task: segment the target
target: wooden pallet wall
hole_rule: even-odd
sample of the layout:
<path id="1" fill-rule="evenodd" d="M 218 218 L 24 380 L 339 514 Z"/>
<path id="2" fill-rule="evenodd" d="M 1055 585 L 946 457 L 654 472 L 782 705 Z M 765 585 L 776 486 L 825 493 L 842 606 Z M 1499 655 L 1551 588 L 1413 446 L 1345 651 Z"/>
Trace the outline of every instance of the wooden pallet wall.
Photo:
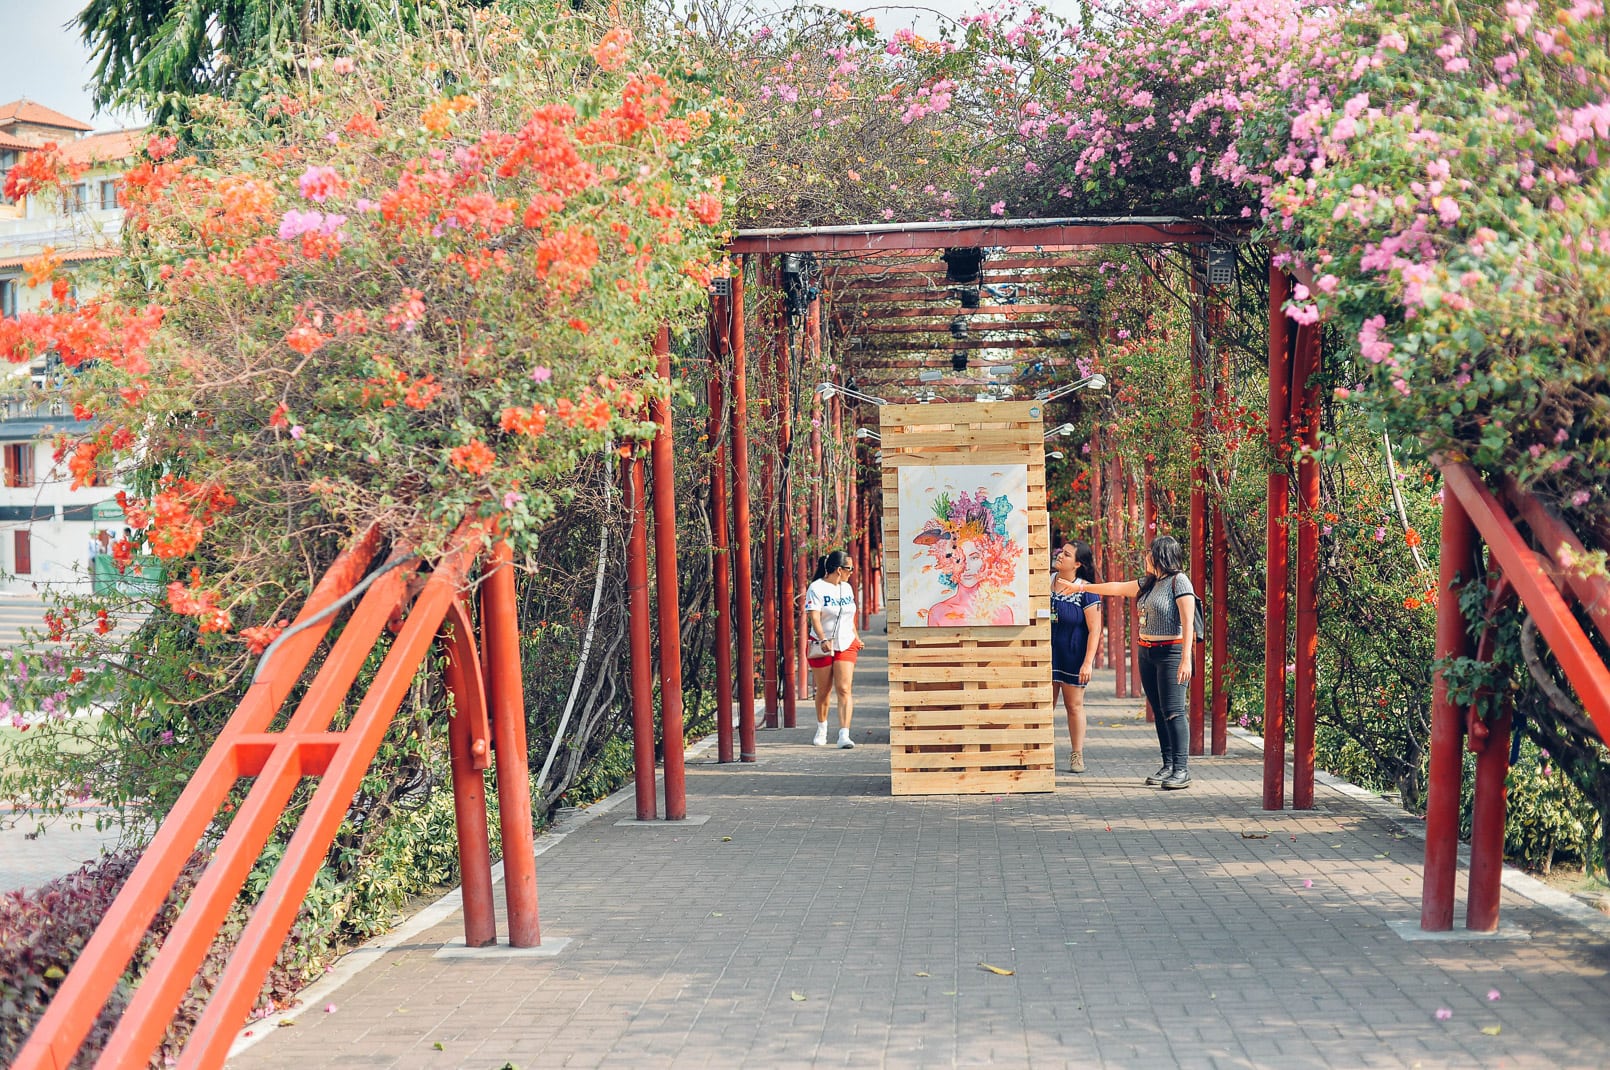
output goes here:
<path id="1" fill-rule="evenodd" d="M 1050 578 L 1042 408 L 1036 401 L 962 404 L 888 405 L 880 408 L 886 589 L 888 606 L 892 782 L 894 795 L 1030 792 L 1054 790 L 1054 716 L 1049 621 L 1039 613 L 1049 608 Z M 898 470 L 905 465 L 972 465 L 1020 464 L 1028 466 L 1030 624 L 1016 626 L 904 628 L 900 625 L 900 551 Z"/>

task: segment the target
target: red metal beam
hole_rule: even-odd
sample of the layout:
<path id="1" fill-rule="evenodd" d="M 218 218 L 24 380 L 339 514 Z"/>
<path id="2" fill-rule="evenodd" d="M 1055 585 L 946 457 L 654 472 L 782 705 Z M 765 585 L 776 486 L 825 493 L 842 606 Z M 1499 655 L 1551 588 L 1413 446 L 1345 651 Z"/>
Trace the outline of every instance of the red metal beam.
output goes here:
<path id="1" fill-rule="evenodd" d="M 1445 491 L 1451 490 L 1480 532 L 1502 572 L 1512 584 L 1598 730 L 1602 740 L 1610 740 L 1610 672 L 1553 582 L 1539 565 L 1536 556 L 1495 498 L 1469 464 L 1441 461 Z M 1444 510 L 1448 508 L 1448 494 L 1444 493 Z"/>
<path id="2" fill-rule="evenodd" d="M 1263 809 L 1283 810 L 1285 795 L 1285 746 L 1288 571 L 1288 484 L 1286 470 L 1291 355 L 1290 322 L 1283 307 L 1290 293 L 1290 277 L 1281 269 L 1270 264 L 1268 370 L 1269 377 L 1267 435 L 1273 461 L 1267 477 L 1264 739 L 1263 764 Z"/>
<path id="3" fill-rule="evenodd" d="M 1504 496 L 1528 526 L 1549 557 L 1563 566 L 1568 558 L 1583 560 L 1587 552 L 1582 543 L 1564 522 L 1547 509 L 1536 497 L 1524 492 L 1512 478 L 1506 477 L 1503 484 Z M 1587 613 L 1602 637 L 1610 641 L 1610 580 L 1575 567 L 1562 567 L 1561 571 L 1567 587 Z"/>
<path id="4" fill-rule="evenodd" d="M 1205 227 L 1191 222 L 1166 220 L 1153 222 L 997 223 L 976 222 L 949 227 L 863 228 L 847 227 L 819 228 L 803 233 L 739 232 L 728 247 L 733 254 L 799 252 L 862 252 L 973 247 L 1021 248 L 1052 245 L 1067 246 L 1209 243 L 1216 235 Z"/>
<path id="5" fill-rule="evenodd" d="M 657 792 L 655 784 L 655 736 L 653 694 L 652 631 L 648 570 L 646 488 L 641 443 L 632 445 L 630 459 L 626 461 L 626 494 L 630 525 L 626 550 L 629 609 L 628 628 L 630 651 L 636 817 L 641 822 L 657 818 Z"/>
<path id="6" fill-rule="evenodd" d="M 484 676 L 488 684 L 497 759 L 496 773 L 504 867 L 503 876 L 510 944 L 514 947 L 535 947 L 541 944 L 538 892 L 526 728 L 526 713 L 518 620 L 518 601 L 512 551 L 508 543 L 500 539 L 490 548 L 489 571 L 482 588 L 482 613 Z"/>
<path id="7" fill-rule="evenodd" d="M 654 420 L 659 426 L 652 445 L 655 564 L 660 671 L 662 759 L 664 771 L 665 817 L 669 822 L 686 818 L 680 607 L 677 568 L 674 444 L 669 394 L 655 396 L 650 404 Z M 658 376 L 670 389 L 671 373 L 668 328 L 660 326 L 653 344 Z"/>
<path id="8" fill-rule="evenodd" d="M 738 655 L 735 684 L 738 689 L 740 715 L 739 748 L 741 762 L 755 762 L 756 757 L 752 561 L 748 450 L 747 384 L 744 308 L 744 265 L 741 257 L 731 283 L 732 412 L 730 424 L 733 476 L 734 542 L 733 551 Z"/>
<path id="9" fill-rule="evenodd" d="M 339 556 L 312 591 L 294 624 L 302 629 L 288 635 L 254 683 L 187 784 L 73 966 L 13 1063 L 14 1070 L 58 1070 L 71 1064 L 134 953 L 205 832 L 240 775 L 234 740 L 265 732 L 335 620 L 334 613 L 311 624 L 354 587 L 364 575 L 382 543 L 379 528 L 370 528 Z"/>
<path id="10" fill-rule="evenodd" d="M 221 1066 L 237 1030 L 260 992 L 262 980 L 278 954 L 312 882 L 397 709 L 409 689 L 444 616 L 465 584 L 466 574 L 480 551 L 485 533 L 477 526 L 464 524 L 450 542 L 448 550 L 419 595 L 343 735 L 342 750 L 321 779 L 275 873 L 244 930 L 179 1062 L 184 1069 Z"/>

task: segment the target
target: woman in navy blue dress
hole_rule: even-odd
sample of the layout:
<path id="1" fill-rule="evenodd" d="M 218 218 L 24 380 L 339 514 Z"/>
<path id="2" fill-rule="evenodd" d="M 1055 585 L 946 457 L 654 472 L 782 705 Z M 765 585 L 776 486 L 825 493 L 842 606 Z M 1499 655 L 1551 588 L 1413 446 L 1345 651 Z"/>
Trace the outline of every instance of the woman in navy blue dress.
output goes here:
<path id="1" fill-rule="evenodd" d="M 1095 649 L 1101 635 L 1102 623 L 1101 599 L 1099 595 L 1075 590 L 1075 581 L 1094 582 L 1096 578 L 1092 549 L 1083 542 L 1064 543 L 1053 556 L 1052 623 L 1051 627 L 1053 680 L 1065 706 L 1072 749 L 1069 772 L 1080 773 L 1085 769 L 1083 754 L 1086 731 L 1084 690 L 1090 679 Z"/>

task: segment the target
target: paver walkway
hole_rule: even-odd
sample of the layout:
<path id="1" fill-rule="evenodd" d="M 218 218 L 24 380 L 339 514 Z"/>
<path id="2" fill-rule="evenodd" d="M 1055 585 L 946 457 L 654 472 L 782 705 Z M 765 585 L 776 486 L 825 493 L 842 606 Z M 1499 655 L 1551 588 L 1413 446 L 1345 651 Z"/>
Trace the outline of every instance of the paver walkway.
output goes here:
<path id="1" fill-rule="evenodd" d="M 230 1061 L 235 1068 L 398 1067 L 855 1067 L 1602 1067 L 1610 1064 L 1610 947 L 1604 937 L 1505 892 L 1504 921 L 1531 931 L 1527 942 L 1405 943 L 1386 922 L 1417 918 L 1421 843 L 1376 809 L 1322 785 L 1317 800 L 1328 813 L 1259 815 L 1260 756 L 1240 740 L 1229 757 L 1196 761 L 1194 789 L 1165 794 L 1140 782 L 1156 765 L 1155 735 L 1128 703 L 1111 700 L 1111 674 L 1094 683 L 1087 774 L 1060 774 L 1054 794 L 890 798 L 882 642 L 862 655 L 854 751 L 810 747 L 810 728 L 762 733 L 760 764 L 720 767 L 707 755 L 689 764 L 689 812 L 710 822 L 673 828 L 617 827 L 631 803 L 574 831 L 538 859 L 544 934 L 574 941 L 556 958 L 450 961 L 433 954 L 462 931 L 458 914 L 387 954 L 322 1004 Z"/>

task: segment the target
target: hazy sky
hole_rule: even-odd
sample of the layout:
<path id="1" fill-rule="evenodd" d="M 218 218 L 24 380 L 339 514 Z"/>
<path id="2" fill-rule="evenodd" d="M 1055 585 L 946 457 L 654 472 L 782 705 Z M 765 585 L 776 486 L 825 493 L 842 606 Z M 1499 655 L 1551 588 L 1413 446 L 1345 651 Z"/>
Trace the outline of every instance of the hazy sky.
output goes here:
<path id="1" fill-rule="evenodd" d="M 88 51 L 75 30 L 67 27 L 86 0 L 0 0 L 0 24 L 5 30 L 6 59 L 0 63 L 0 102 L 8 102 L 24 96 L 104 129 L 132 123 L 132 117 L 94 113 L 87 84 L 93 71 Z M 854 2 L 845 6 L 874 13 L 881 28 L 913 24 L 932 33 L 936 10 L 952 16 L 983 6 L 970 0 L 929 0 L 918 5 Z M 773 0 L 767 7 L 787 7 L 786 0 Z M 1054 9 L 1065 5 L 1054 0 Z"/>

